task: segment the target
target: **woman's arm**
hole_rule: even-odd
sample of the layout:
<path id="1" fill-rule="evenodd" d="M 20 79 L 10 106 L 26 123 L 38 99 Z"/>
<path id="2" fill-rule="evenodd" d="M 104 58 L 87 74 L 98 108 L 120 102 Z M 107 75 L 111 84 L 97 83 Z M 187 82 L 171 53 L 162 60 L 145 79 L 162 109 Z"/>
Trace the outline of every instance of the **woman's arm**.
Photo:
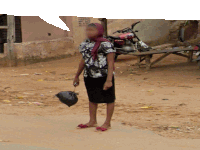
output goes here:
<path id="1" fill-rule="evenodd" d="M 79 64 L 78 70 L 75 77 L 78 78 L 84 69 L 85 63 L 84 59 L 82 58 Z"/>
<path id="2" fill-rule="evenodd" d="M 107 55 L 108 69 L 107 82 L 112 82 L 113 73 L 114 63 L 114 57 L 115 53 L 110 53 L 108 54 Z"/>

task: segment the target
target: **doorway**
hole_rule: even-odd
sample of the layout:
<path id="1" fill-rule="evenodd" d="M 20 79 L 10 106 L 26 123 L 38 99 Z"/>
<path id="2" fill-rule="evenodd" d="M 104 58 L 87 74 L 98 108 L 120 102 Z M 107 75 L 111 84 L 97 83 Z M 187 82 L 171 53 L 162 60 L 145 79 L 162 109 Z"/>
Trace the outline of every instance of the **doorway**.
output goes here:
<path id="1" fill-rule="evenodd" d="M 20 43 L 22 42 L 22 38 L 21 23 L 21 16 L 15 16 L 15 35 L 16 39 L 15 43 Z M 0 53 L 4 53 L 4 43 L 7 43 L 7 29 L 0 29 Z M 0 26 L 7 26 L 7 14 L 2 14 L 4 15 L 0 15 Z"/>

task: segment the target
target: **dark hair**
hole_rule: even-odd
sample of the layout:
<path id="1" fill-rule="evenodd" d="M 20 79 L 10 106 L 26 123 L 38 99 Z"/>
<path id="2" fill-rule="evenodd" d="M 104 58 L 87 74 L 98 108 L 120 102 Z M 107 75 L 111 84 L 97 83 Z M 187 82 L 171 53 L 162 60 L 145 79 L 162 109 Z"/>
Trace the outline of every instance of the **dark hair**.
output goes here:
<path id="1" fill-rule="evenodd" d="M 95 27 L 97 26 L 93 23 L 91 23 L 86 26 L 90 27 Z"/>

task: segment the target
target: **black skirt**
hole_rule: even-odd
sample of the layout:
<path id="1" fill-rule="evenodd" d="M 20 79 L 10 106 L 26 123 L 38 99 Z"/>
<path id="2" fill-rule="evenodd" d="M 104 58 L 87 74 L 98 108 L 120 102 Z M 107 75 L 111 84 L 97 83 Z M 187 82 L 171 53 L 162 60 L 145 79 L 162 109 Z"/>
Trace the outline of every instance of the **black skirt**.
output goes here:
<path id="1" fill-rule="evenodd" d="M 104 83 L 106 82 L 107 78 L 108 77 L 104 77 L 94 78 L 87 76 L 89 77 L 84 77 L 85 86 L 87 91 L 88 97 L 90 102 L 97 103 L 111 103 L 115 102 L 116 97 L 115 96 L 115 88 L 114 75 L 112 79 L 113 86 L 111 87 L 107 90 L 103 90 Z"/>

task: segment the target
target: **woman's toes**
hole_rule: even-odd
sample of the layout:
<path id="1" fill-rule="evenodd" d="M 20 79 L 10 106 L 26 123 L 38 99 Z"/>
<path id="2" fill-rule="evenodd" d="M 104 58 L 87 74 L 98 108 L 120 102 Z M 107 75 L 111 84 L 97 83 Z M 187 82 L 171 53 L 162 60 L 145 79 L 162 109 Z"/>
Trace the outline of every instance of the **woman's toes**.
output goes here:
<path id="1" fill-rule="evenodd" d="M 110 127 L 110 124 L 104 124 L 100 127 L 102 128 L 106 128 L 106 129 Z"/>

